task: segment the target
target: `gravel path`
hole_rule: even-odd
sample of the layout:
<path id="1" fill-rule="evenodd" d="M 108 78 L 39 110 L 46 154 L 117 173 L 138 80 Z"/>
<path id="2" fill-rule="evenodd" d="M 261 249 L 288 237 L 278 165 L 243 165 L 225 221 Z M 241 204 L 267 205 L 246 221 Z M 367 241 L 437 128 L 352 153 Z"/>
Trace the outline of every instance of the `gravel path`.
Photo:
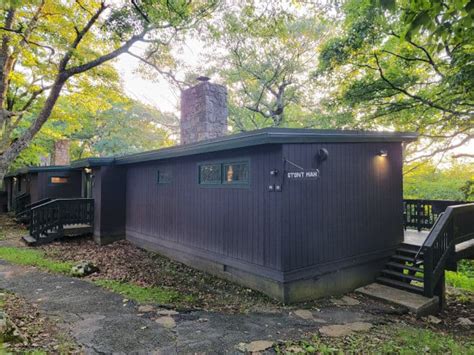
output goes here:
<path id="1" fill-rule="evenodd" d="M 156 351 L 165 353 L 212 352 L 236 352 L 236 344 L 247 343 L 258 340 L 267 340 L 274 341 L 301 338 L 305 333 L 317 331 L 321 326 L 361 321 L 370 322 L 377 321 L 375 314 L 381 311 L 367 313 L 367 305 L 341 307 L 336 305 L 309 314 L 305 311 L 299 316 L 293 312 L 234 314 L 225 314 L 200 311 L 172 314 L 168 314 L 156 307 L 141 307 L 130 301 L 124 302 L 123 296 L 108 291 L 89 282 L 74 278 L 42 272 L 34 268 L 12 265 L 0 260 L 0 288 L 10 291 L 37 305 L 42 312 L 58 321 L 88 353 L 148 353 Z"/>

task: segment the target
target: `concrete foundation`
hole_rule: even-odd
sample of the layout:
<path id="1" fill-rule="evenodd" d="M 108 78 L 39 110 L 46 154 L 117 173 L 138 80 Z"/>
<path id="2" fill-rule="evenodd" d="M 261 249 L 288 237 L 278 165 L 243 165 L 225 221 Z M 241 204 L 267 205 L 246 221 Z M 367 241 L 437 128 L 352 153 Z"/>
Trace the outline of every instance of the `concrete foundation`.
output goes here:
<path id="1" fill-rule="evenodd" d="M 288 304 L 307 301 L 319 298 L 347 293 L 359 287 L 373 282 L 386 261 L 385 257 L 367 262 L 338 267 L 332 270 L 304 279 L 285 281 L 285 274 L 281 272 L 274 273 L 274 278 L 267 277 L 246 271 L 241 268 L 220 263 L 179 250 L 158 245 L 127 234 L 127 240 L 140 247 L 157 252 L 162 255 L 192 267 L 261 292 L 283 303 Z"/>

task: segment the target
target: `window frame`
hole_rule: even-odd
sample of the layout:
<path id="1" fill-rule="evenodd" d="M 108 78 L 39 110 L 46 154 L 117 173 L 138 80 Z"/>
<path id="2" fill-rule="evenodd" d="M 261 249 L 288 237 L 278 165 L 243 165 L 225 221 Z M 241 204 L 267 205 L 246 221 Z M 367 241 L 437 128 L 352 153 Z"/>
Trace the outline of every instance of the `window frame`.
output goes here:
<path id="1" fill-rule="evenodd" d="M 168 185 L 172 183 L 173 183 L 173 172 L 171 168 L 172 167 L 158 167 L 156 170 L 156 184 L 159 185 Z M 160 172 L 165 172 L 163 171 L 168 171 L 169 173 L 169 181 L 160 181 Z"/>
<path id="2" fill-rule="evenodd" d="M 251 163 L 250 158 L 244 157 L 246 158 L 221 159 L 217 160 L 205 161 L 197 163 L 197 183 L 200 187 L 207 188 L 250 188 L 251 182 Z M 224 180 L 225 168 L 226 165 L 239 164 L 247 164 L 248 168 L 248 179 L 245 181 L 236 181 L 228 182 Z M 201 183 L 201 166 L 205 165 L 220 165 L 220 181 L 211 183 Z"/>
<path id="3" fill-rule="evenodd" d="M 49 179 L 49 185 L 56 186 L 63 186 L 69 184 L 70 182 L 69 176 L 54 175 L 50 175 L 48 181 Z M 65 179 L 67 180 L 64 182 L 53 182 L 53 181 L 54 178 Z"/>

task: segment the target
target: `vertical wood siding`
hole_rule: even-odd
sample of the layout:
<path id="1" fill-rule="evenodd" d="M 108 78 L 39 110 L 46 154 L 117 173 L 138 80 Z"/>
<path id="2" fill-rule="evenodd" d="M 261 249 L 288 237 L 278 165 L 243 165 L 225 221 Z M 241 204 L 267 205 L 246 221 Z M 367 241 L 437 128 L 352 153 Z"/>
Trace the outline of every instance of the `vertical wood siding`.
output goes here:
<path id="1" fill-rule="evenodd" d="M 281 207 L 281 193 L 268 193 L 268 186 L 272 180 L 269 171 L 281 166 L 281 145 L 268 145 L 255 148 L 250 148 L 185 157 L 128 166 L 126 184 L 126 234 L 136 239 L 167 246 L 178 249 L 187 248 L 207 254 L 211 260 L 225 263 L 228 259 L 277 270 L 281 269 L 281 244 L 280 235 Z M 207 187 L 198 184 L 198 164 L 202 162 L 235 160 L 248 159 L 250 166 L 250 182 L 248 187 Z M 157 171 L 161 168 L 169 168 L 172 172 L 172 182 L 168 184 L 157 184 Z"/>
<path id="2" fill-rule="evenodd" d="M 45 198 L 77 198 L 81 197 L 82 175 L 81 171 L 77 170 L 73 170 L 66 172 L 62 171 L 58 172 L 38 172 L 36 180 L 32 181 L 37 186 L 34 186 L 36 196 L 38 201 Z M 66 176 L 69 178 L 68 183 L 62 184 L 51 184 L 49 179 L 53 176 Z"/>
<path id="3" fill-rule="evenodd" d="M 306 169 L 319 168 L 321 174 L 319 180 L 293 181 L 284 178 L 282 209 L 283 219 L 281 225 L 283 233 L 284 271 L 295 270 L 325 263 L 341 261 L 350 257 L 361 256 L 386 250 L 397 245 L 403 238 L 402 201 L 402 163 L 400 143 L 334 143 L 330 144 L 284 144 L 282 153 L 284 157 Z M 318 166 L 316 155 L 320 148 L 326 148 L 329 153 L 329 158 Z M 384 158 L 376 154 L 382 149 L 388 150 L 388 157 Z M 286 171 L 299 171 L 287 164 Z"/>

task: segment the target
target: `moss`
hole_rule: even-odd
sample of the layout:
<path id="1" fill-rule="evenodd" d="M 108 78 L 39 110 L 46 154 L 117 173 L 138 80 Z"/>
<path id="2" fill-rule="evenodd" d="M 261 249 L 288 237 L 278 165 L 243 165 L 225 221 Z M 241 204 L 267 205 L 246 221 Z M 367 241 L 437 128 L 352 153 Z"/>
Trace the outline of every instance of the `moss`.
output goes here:
<path id="1" fill-rule="evenodd" d="M 295 346 L 301 349 L 303 353 L 337 354 L 338 353 L 376 353 L 385 354 L 389 353 L 400 354 L 419 354 L 423 353 L 446 354 L 470 354 L 474 353 L 474 341 L 468 337 L 458 338 L 439 332 L 407 326 L 390 326 L 380 326 L 367 333 L 357 333 L 341 338 L 326 338 L 315 335 L 309 340 L 303 340 L 296 342 L 288 342 L 282 346 L 278 346 L 274 349 L 279 353 L 286 353 L 289 347 Z"/>
<path id="2" fill-rule="evenodd" d="M 54 261 L 45 257 L 43 252 L 36 250 L 22 248 L 10 247 L 0 247 L 0 258 L 7 261 L 15 264 L 33 266 L 46 270 L 65 274 L 69 274 L 73 263 L 65 262 Z"/>
<path id="3" fill-rule="evenodd" d="M 133 283 L 116 281 L 114 280 L 97 280 L 93 282 L 100 286 L 104 287 L 120 294 L 139 303 L 145 303 L 168 304 L 179 303 L 182 301 L 188 302 L 192 301 L 192 296 L 184 296 L 172 289 L 161 287 L 143 287 Z"/>

